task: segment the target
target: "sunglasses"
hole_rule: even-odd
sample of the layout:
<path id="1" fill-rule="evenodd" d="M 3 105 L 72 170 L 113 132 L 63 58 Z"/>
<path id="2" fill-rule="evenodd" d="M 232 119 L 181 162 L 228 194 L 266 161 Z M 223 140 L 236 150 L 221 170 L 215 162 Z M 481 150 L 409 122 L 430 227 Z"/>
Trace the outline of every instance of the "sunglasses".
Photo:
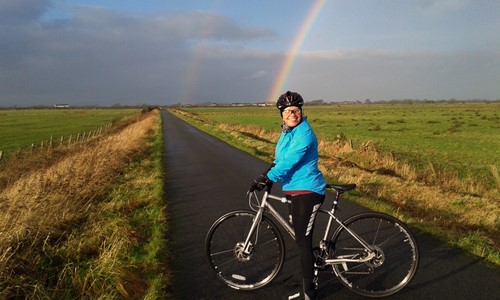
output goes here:
<path id="1" fill-rule="evenodd" d="M 301 115 L 301 110 L 299 109 L 285 109 L 284 111 L 283 109 L 283 114 L 288 115 L 293 114 L 297 115 Z"/>

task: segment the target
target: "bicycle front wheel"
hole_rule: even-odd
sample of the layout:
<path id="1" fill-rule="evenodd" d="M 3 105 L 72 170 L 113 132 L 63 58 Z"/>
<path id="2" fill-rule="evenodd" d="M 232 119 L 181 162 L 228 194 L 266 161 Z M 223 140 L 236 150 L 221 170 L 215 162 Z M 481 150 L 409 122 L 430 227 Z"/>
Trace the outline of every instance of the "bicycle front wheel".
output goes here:
<path id="1" fill-rule="evenodd" d="M 378 213 L 362 213 L 354 216 L 345 221 L 344 225 L 350 230 L 354 232 L 369 245 L 371 251 L 375 253 L 374 257 L 365 262 L 349 262 L 333 265 L 334 273 L 347 288 L 361 295 L 371 297 L 383 297 L 391 295 L 401 290 L 412 280 L 417 270 L 419 259 L 419 253 L 416 241 L 404 223 L 389 215 Z M 340 226 L 332 238 L 334 248 L 335 258 L 361 259 L 368 257 L 368 251 L 345 229 Z"/>
<path id="2" fill-rule="evenodd" d="M 248 253 L 243 252 L 244 244 L 256 215 L 253 211 L 242 210 L 228 213 L 217 220 L 210 229 L 207 235 L 205 245 L 209 264 L 216 277 L 231 288 L 242 290 L 252 290 L 260 288 L 272 281 L 282 268 L 285 255 L 285 251 L 283 237 L 274 223 L 264 216 L 250 239 Z"/>

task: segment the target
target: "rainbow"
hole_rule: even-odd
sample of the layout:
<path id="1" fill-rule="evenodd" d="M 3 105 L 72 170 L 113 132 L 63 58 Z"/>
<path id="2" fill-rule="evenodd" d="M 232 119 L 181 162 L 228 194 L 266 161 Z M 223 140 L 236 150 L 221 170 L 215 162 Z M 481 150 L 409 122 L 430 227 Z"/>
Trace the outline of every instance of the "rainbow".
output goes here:
<path id="1" fill-rule="evenodd" d="M 316 18 L 326 2 L 326 0 L 316 0 L 309 11 L 292 43 L 291 47 L 286 54 L 277 76 L 268 94 L 267 99 L 268 102 L 274 102 L 278 98 L 282 91 L 284 85 L 286 81 L 294 62 L 297 55 L 302 45 Z"/>
<path id="2" fill-rule="evenodd" d="M 202 58 L 202 51 L 198 46 L 193 46 L 192 52 L 191 59 L 189 64 L 185 75 L 185 79 L 181 88 L 180 97 L 180 103 L 183 104 L 191 102 L 195 98 L 194 91 L 194 86 L 195 86 L 203 63 Z"/>
<path id="3" fill-rule="evenodd" d="M 195 87 L 199 80 L 199 76 L 203 67 L 205 50 L 201 44 L 193 44 L 191 47 L 191 58 L 188 63 L 186 67 L 186 71 L 184 75 L 184 80 L 180 86 L 179 99 L 182 104 L 191 102 L 196 100 L 196 91 Z M 215 26 L 214 17 L 210 15 L 205 16 L 199 40 L 203 41 L 210 38 L 215 31 Z"/>

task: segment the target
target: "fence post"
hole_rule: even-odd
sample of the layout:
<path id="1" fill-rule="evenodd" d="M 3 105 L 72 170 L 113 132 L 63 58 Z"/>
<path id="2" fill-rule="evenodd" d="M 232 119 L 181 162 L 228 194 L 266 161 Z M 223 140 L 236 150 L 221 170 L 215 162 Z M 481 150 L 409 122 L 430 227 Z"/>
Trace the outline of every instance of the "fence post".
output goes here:
<path id="1" fill-rule="evenodd" d="M 431 163 L 433 162 L 429 162 L 429 166 L 434 179 L 437 179 L 437 174 L 433 164 Z"/>
<path id="2" fill-rule="evenodd" d="M 495 164 L 491 164 L 493 165 L 490 165 L 492 174 L 495 180 L 497 185 L 497 188 L 500 192 L 500 177 L 498 171 L 498 170 Z"/>

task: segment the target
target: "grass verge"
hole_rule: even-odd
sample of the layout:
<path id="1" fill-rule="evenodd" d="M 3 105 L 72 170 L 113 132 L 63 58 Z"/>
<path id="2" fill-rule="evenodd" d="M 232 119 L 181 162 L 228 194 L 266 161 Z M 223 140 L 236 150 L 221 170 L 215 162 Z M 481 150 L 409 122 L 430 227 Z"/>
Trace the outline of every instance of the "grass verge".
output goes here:
<path id="1" fill-rule="evenodd" d="M 165 209 L 163 201 L 163 177 L 161 165 L 162 136 L 158 112 L 142 114 L 140 119 L 119 131 L 96 142 L 78 146 L 80 150 L 71 151 L 69 156 L 60 158 L 44 168 L 38 168 L 19 177 L 14 181 L 6 183 L 0 195 L 0 288 L 0 298 L 94 299 L 127 298 L 155 299 L 168 297 L 169 275 L 166 271 Z"/>

